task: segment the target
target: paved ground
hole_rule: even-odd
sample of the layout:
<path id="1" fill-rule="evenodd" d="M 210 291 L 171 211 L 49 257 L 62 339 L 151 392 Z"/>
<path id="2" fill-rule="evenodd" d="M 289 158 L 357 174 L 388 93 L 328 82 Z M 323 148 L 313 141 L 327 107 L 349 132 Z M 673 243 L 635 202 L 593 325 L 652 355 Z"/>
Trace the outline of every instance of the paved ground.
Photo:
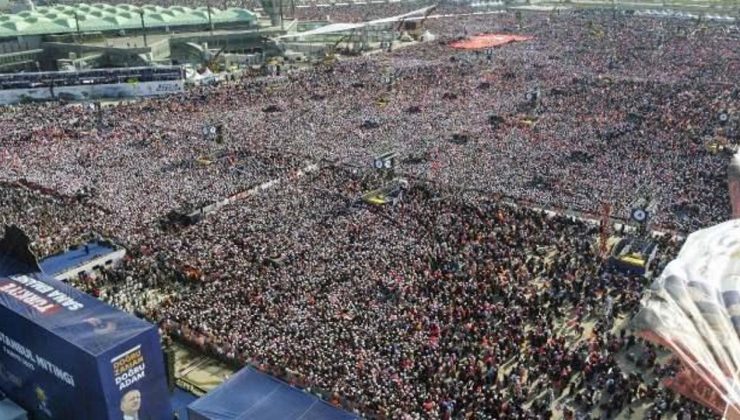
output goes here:
<path id="1" fill-rule="evenodd" d="M 232 368 L 216 360 L 198 353 L 176 342 L 173 346 L 175 350 L 175 377 L 177 385 L 199 396 L 203 395 L 207 392 L 217 387 L 235 372 Z"/>

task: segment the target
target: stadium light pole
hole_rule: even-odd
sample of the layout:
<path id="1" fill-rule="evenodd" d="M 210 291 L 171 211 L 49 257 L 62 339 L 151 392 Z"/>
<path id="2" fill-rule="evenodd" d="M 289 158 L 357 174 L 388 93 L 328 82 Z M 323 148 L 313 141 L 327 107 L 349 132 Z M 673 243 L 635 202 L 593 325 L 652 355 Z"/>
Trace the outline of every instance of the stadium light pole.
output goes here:
<path id="1" fill-rule="evenodd" d="M 141 22 L 142 32 L 143 37 L 144 47 L 148 47 L 146 32 L 145 22 L 144 19 L 144 11 L 143 9 L 139 9 L 140 18 Z"/>
<path id="2" fill-rule="evenodd" d="M 79 64 L 82 57 L 82 47 L 81 34 L 79 22 L 79 17 L 76 11 L 74 15 L 77 36 L 78 52 L 78 56 L 77 60 Z"/>
<path id="3" fill-rule="evenodd" d="M 283 4 L 282 0 L 279 0 L 280 12 L 281 30 L 282 31 L 284 31 L 284 21 L 283 8 Z"/>
<path id="4" fill-rule="evenodd" d="M 214 28 L 212 20 L 211 7 L 209 3 L 207 6 L 208 20 L 209 24 L 209 28 L 211 37 L 213 36 L 213 32 Z"/>

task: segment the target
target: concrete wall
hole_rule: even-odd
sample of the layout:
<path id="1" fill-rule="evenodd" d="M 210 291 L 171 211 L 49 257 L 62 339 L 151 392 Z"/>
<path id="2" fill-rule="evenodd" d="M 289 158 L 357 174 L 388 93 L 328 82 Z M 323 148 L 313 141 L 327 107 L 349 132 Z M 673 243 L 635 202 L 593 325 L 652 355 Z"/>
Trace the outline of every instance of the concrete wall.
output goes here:
<path id="1" fill-rule="evenodd" d="M 128 67 L 145 66 L 149 65 L 149 61 L 151 60 L 151 55 L 148 53 L 143 53 L 139 54 L 122 51 L 109 51 L 103 55 L 107 67 Z"/>
<path id="2" fill-rule="evenodd" d="M 170 57 L 171 52 L 170 41 L 168 40 L 164 40 L 154 43 L 150 43 L 149 46 L 151 50 L 151 56 L 153 60 L 160 60 L 165 59 Z"/>
<path id="3" fill-rule="evenodd" d="M 7 39 L 0 42 L 0 54 L 5 53 L 10 53 L 40 48 L 41 42 L 41 36 L 29 36 L 27 37 L 21 37 L 14 39 Z"/>
<path id="4" fill-rule="evenodd" d="M 199 62 L 202 58 L 203 52 L 195 46 L 196 44 L 184 42 L 177 42 L 175 43 L 170 43 L 170 47 L 171 57 L 172 60 L 180 63 L 195 62 Z"/>
<path id="5" fill-rule="evenodd" d="M 78 61 L 81 56 L 88 67 L 102 66 L 106 67 L 137 66 L 143 66 L 148 65 L 148 61 L 142 59 L 142 54 L 151 54 L 151 49 L 142 47 L 136 48 L 119 48 L 100 46 L 82 45 L 56 42 L 44 42 L 42 46 L 44 50 L 44 63 L 43 68 L 46 70 L 56 70 L 56 62 L 59 60 L 69 60 L 72 53 Z M 167 45 L 159 47 L 161 52 L 163 47 L 165 52 L 169 49 L 169 45 L 165 42 Z"/>
<path id="6" fill-rule="evenodd" d="M 261 54 L 223 54 L 224 58 L 228 64 L 253 65 L 257 65 L 262 63 L 263 59 Z"/>
<path id="7" fill-rule="evenodd" d="M 0 71 L 5 72 L 24 70 L 29 70 L 34 71 L 38 70 L 39 62 L 44 51 L 40 49 L 34 49 L 32 50 L 27 50 L 11 53 L 0 54 Z"/>

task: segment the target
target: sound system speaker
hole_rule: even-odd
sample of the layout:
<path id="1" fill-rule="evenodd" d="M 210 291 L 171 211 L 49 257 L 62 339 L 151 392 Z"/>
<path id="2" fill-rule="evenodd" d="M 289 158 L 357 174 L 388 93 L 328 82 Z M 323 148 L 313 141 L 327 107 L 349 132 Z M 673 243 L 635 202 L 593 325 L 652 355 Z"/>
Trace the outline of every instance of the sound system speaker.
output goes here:
<path id="1" fill-rule="evenodd" d="M 166 376 L 167 374 L 167 382 L 169 391 L 172 392 L 175 386 L 175 354 L 174 349 L 170 346 L 166 346 L 163 351 L 164 353 Z"/>

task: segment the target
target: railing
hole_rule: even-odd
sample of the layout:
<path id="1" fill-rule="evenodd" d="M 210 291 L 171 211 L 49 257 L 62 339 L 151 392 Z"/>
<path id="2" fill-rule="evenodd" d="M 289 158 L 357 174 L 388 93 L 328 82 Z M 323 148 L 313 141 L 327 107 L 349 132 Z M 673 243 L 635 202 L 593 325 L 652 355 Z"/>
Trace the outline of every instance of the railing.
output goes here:
<path id="1" fill-rule="evenodd" d="M 183 70 L 178 67 L 169 67 L 165 68 L 150 68 L 116 69 L 93 70 L 69 72 L 45 72 L 23 73 L 0 74 L 0 89 L 37 88 L 43 87 L 60 86 L 95 85 L 102 84 L 133 83 L 155 81 L 169 81 L 183 79 Z"/>

